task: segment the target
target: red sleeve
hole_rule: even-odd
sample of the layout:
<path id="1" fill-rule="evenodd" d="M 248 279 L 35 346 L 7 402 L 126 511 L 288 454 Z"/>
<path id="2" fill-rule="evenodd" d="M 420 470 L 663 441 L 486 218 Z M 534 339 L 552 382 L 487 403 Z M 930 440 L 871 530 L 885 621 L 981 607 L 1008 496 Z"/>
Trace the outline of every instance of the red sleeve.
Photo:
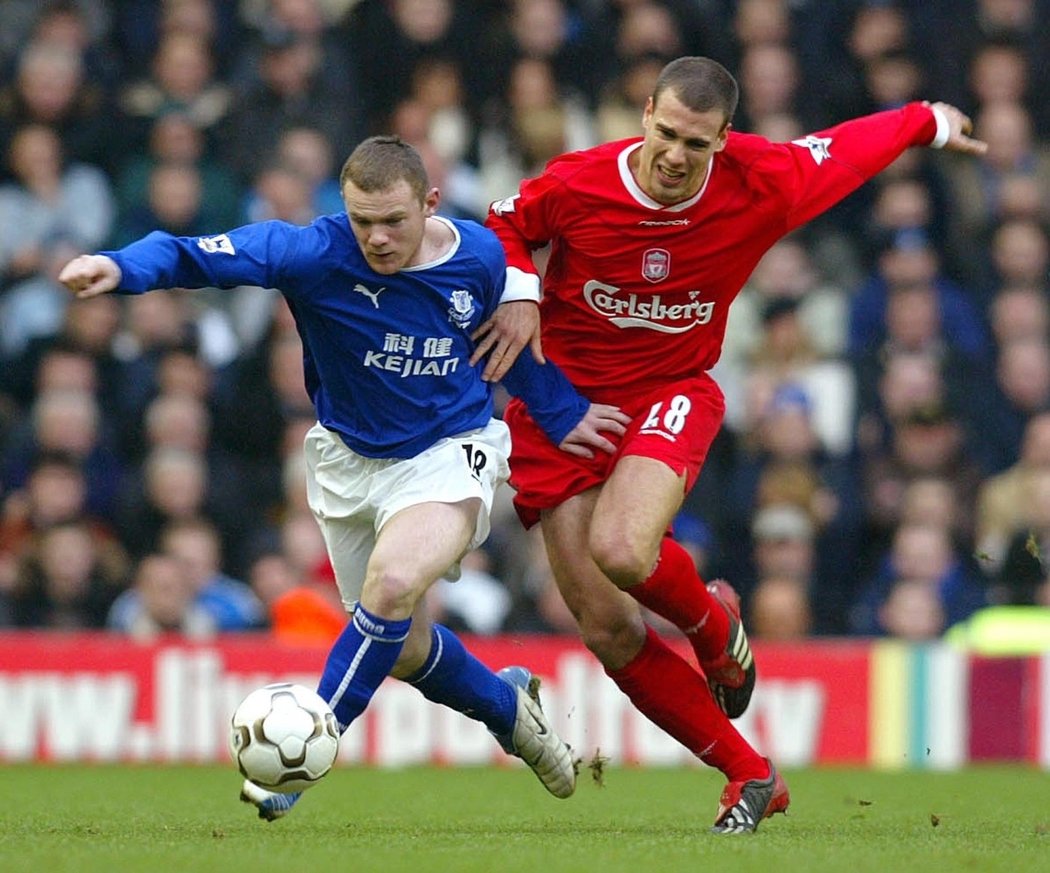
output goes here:
<path id="1" fill-rule="evenodd" d="M 917 101 L 895 110 L 890 110 L 850 120 L 771 150 L 761 160 L 771 162 L 764 168 L 774 171 L 768 176 L 788 185 L 779 192 L 788 200 L 786 232 L 799 227 L 831 207 L 887 167 L 909 147 L 929 144 L 936 134 L 936 121 L 931 108 Z"/>
<path id="2" fill-rule="evenodd" d="M 520 185 L 518 194 L 491 203 L 485 223 L 498 237 L 506 253 L 508 265 L 533 274 L 537 272 L 531 253 L 542 247 L 558 235 L 559 195 L 564 188 L 562 173 L 563 165 L 574 161 L 576 156 L 571 154 L 552 161 L 540 176 L 524 180 Z"/>

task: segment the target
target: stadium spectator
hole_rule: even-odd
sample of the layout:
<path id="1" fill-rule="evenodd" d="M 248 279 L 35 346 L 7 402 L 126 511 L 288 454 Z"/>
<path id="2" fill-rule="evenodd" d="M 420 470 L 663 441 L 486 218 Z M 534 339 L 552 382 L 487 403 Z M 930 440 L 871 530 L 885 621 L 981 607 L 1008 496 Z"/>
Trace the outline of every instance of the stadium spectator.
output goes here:
<path id="1" fill-rule="evenodd" d="M 205 199 L 204 181 L 200 170 L 196 165 L 180 163 L 159 163 L 149 169 L 143 199 L 127 203 L 124 211 L 117 219 L 109 242 L 118 246 L 134 240 L 152 228 L 158 227 L 176 235 L 189 235 L 211 231 L 215 227 L 204 223 L 209 219 L 204 207 Z"/>
<path id="2" fill-rule="evenodd" d="M 748 606 L 749 626 L 754 637 L 766 641 L 798 641 L 807 638 L 813 630 L 812 612 L 806 582 L 792 576 L 771 575 L 760 578 L 751 596 Z"/>
<path id="3" fill-rule="evenodd" d="M 853 563 L 862 518 L 858 480 L 850 457 L 831 453 L 822 446 L 814 424 L 814 405 L 811 394 L 796 383 L 786 382 L 755 398 L 755 416 L 751 428 L 745 432 L 731 470 L 726 474 L 721 495 L 723 507 L 719 537 L 725 543 L 750 543 L 756 514 L 769 504 L 792 503 L 808 516 L 812 529 L 815 564 L 805 575 L 814 601 L 822 607 L 818 620 L 823 628 L 843 607 L 851 587 L 848 567 Z M 732 580 L 746 600 L 765 569 L 753 563 L 751 548 L 729 549 L 717 566 L 720 574 Z M 754 557 L 761 557 L 756 543 Z"/>
<path id="4" fill-rule="evenodd" d="M 989 319 L 992 336 L 997 348 L 1001 348 L 1016 340 L 1040 339 L 1050 337 L 1050 298 L 1039 285 L 1029 284 L 1006 285 L 995 293 L 989 311 Z"/>
<path id="5" fill-rule="evenodd" d="M 775 577 L 789 578 L 809 590 L 816 566 L 816 554 L 815 550 L 816 526 L 810 513 L 797 503 L 786 500 L 770 501 L 755 512 L 751 534 L 753 544 L 756 573 L 759 580 Z"/>
<path id="6" fill-rule="evenodd" d="M 892 582 L 889 592 L 878 608 L 878 629 L 883 635 L 915 643 L 931 642 L 938 639 L 948 627 L 945 608 L 937 595 L 936 588 L 925 579 L 917 578 L 901 578 Z"/>
<path id="7" fill-rule="evenodd" d="M 988 603 L 984 580 L 973 568 L 968 555 L 958 554 L 953 545 L 950 532 L 942 526 L 905 522 L 895 531 L 890 549 L 879 561 L 874 575 L 869 578 L 850 617 L 854 633 L 869 635 L 902 634 L 904 629 L 896 622 L 904 622 L 911 613 L 919 625 L 907 631 L 908 635 L 936 636 L 949 626 L 964 620 Z"/>
<path id="8" fill-rule="evenodd" d="M 797 313 L 815 350 L 821 358 L 834 358 L 842 356 L 846 349 L 846 333 L 848 302 L 846 290 L 837 281 L 825 275 L 815 261 L 807 242 L 802 236 L 793 235 L 776 242 L 762 257 L 735 301 L 728 317 L 723 359 L 728 356 L 734 361 L 741 361 L 753 354 L 762 337 L 762 317 L 768 304 L 781 299 L 791 299 L 797 303 Z"/>
<path id="9" fill-rule="evenodd" d="M 1043 61 L 1050 53 L 1050 34 L 1045 26 L 1045 4 L 1040 0 L 973 0 L 962 15 L 956 3 L 931 3 L 911 12 L 923 21 L 921 54 L 925 59 L 930 92 L 938 94 L 975 115 L 980 109 L 972 75 L 959 74 L 971 70 L 973 61 L 983 46 L 993 43 L 1004 43 L 1017 46 L 1025 57 L 1030 76 L 1027 94 L 1030 107 L 1039 110 L 1040 134 L 1043 138 L 1050 136 L 1050 126 L 1044 98 L 1050 83 L 1050 72 Z"/>
<path id="10" fill-rule="evenodd" d="M 292 169 L 305 179 L 309 187 L 311 208 L 314 216 L 340 211 L 343 207 L 338 182 L 333 145 L 324 132 L 316 128 L 304 126 L 289 128 L 280 135 L 275 148 L 277 163 Z"/>
<path id="11" fill-rule="evenodd" d="M 976 276 L 975 287 L 987 287 L 991 278 L 983 246 L 974 244 L 975 240 L 990 241 L 995 228 L 1004 216 L 1002 210 L 1010 201 L 1005 197 L 1018 179 L 1027 177 L 1039 193 L 1042 204 L 1050 202 L 1050 146 L 1036 139 L 1030 114 L 1020 103 L 997 102 L 981 108 L 974 119 L 975 131 L 988 141 L 988 152 L 974 162 L 954 161 L 945 156 L 942 167 L 950 198 L 950 207 L 946 214 L 948 221 L 948 254 L 968 274 Z"/>
<path id="12" fill-rule="evenodd" d="M 15 75 L 0 91 L 0 143 L 9 143 L 16 130 L 29 125 L 43 125 L 50 128 L 60 139 L 62 153 L 69 162 L 98 167 L 111 173 L 118 157 L 124 152 L 120 118 L 101 84 L 86 79 L 83 58 L 65 45 L 36 41 L 24 45 L 19 53 Z M 7 173 L 6 165 L 0 172 Z"/>
<path id="13" fill-rule="evenodd" d="M 299 645 L 318 645 L 328 648 L 335 642 L 345 625 L 345 611 L 326 592 L 300 578 L 288 560 L 278 552 L 262 554 L 251 565 L 249 576 L 251 587 L 266 606 L 268 628 L 276 640 L 283 643 Z"/>
<path id="14" fill-rule="evenodd" d="M 317 215 L 314 202 L 314 187 L 312 181 L 301 171 L 288 163 L 276 162 L 260 168 L 249 189 L 246 214 L 249 221 L 280 220 L 299 225 L 308 225 Z"/>
<path id="15" fill-rule="evenodd" d="M 207 192 L 200 205 L 200 224 L 205 227 L 218 228 L 240 223 L 243 219 L 242 190 L 235 173 L 208 154 L 205 137 L 199 125 L 184 111 L 172 109 L 157 115 L 148 131 L 147 144 L 140 150 L 131 150 L 119 169 L 115 191 L 120 214 L 129 215 L 148 203 L 151 176 L 156 167 L 168 165 L 191 166 L 198 168 L 203 190 Z"/>
<path id="16" fill-rule="evenodd" d="M 949 342 L 951 351 L 973 361 L 987 361 L 990 349 L 981 311 L 971 295 L 943 272 L 942 260 L 926 228 L 898 228 L 882 241 L 874 269 L 851 295 L 849 323 L 849 354 L 856 362 L 876 351 L 881 344 L 893 339 L 889 334 L 891 327 L 908 328 L 908 321 L 892 323 L 889 318 L 891 307 L 890 302 L 897 290 L 926 289 L 924 296 L 933 295 L 932 307 L 923 323 L 927 331 L 925 336 L 912 336 L 909 342 Z M 902 298 L 908 301 L 920 302 L 916 296 Z M 939 338 L 933 335 L 936 330 L 942 334 Z M 916 333 L 917 325 L 908 333 Z"/>
<path id="17" fill-rule="evenodd" d="M 115 516 L 118 484 L 126 467 L 126 460 L 119 455 L 113 437 L 108 431 L 102 409 L 93 393 L 82 389 L 58 388 L 41 392 L 34 401 L 28 417 L 13 430 L 4 452 L 2 480 L 6 489 L 22 487 L 37 460 L 54 452 L 65 453 L 74 458 L 84 471 L 87 487 L 86 508 L 94 516 L 110 522 Z"/>
<path id="18" fill-rule="evenodd" d="M 248 85 L 237 98 L 223 125 L 219 154 L 238 175 L 241 184 L 249 185 L 269 158 L 269 148 L 259 149 L 259 132 L 264 130 L 271 141 L 287 129 L 308 126 L 322 131 L 333 144 L 357 142 L 367 128 L 361 96 L 352 92 L 350 82 L 333 83 L 329 80 L 322 65 L 323 51 L 317 43 L 289 31 L 277 30 L 262 32 L 259 81 Z M 383 76 L 389 75 L 389 59 L 385 59 L 376 70 Z"/>
<path id="19" fill-rule="evenodd" d="M 1044 411 L 1033 416 L 1026 424 L 1019 455 L 1016 461 L 1004 470 L 983 480 L 978 489 L 975 526 L 976 554 L 986 574 L 995 576 L 1000 569 L 1012 536 L 1027 527 L 1030 522 L 1033 500 L 1032 493 L 1035 479 L 1050 472 L 1050 411 Z"/>
<path id="20" fill-rule="evenodd" d="M 96 538 L 90 525 L 75 518 L 58 522 L 38 532 L 30 549 L 24 555 L 10 598 L 15 626 L 61 630 L 99 629 L 104 626 L 108 609 L 120 592 L 124 581 L 121 564 L 106 563 L 104 551 L 107 542 Z"/>
<path id="21" fill-rule="evenodd" d="M 0 298 L 0 360 L 12 360 L 21 357 L 35 341 L 50 338 L 60 332 L 69 302 L 69 295 L 57 280 L 58 272 L 68 259 L 78 253 L 80 247 L 63 238 L 44 244 L 39 252 L 39 263 L 37 269 L 25 277 L 10 284 Z"/>
<path id="22" fill-rule="evenodd" d="M 799 107 L 799 93 L 802 83 L 796 55 L 789 46 L 780 43 L 760 42 L 746 48 L 741 58 L 739 71 L 741 91 L 740 118 L 733 123 L 749 133 L 769 116 L 798 113 Z"/>
<path id="23" fill-rule="evenodd" d="M 96 248 L 108 239 L 114 218 L 115 208 L 110 181 L 99 168 L 84 163 L 68 162 L 60 140 L 52 128 L 42 124 L 29 124 L 17 130 L 10 139 L 5 153 L 6 161 L 12 173 L 12 181 L 0 186 L 0 225 L 5 229 L 0 241 L 0 286 L 26 278 L 45 269 L 50 250 L 63 242 L 80 251 Z"/>
<path id="24" fill-rule="evenodd" d="M 215 64 L 211 46 L 193 34 L 175 31 L 163 35 L 152 58 L 149 77 L 129 83 L 121 89 L 119 96 L 120 106 L 129 123 L 127 134 L 138 152 L 146 149 L 150 130 L 159 118 L 171 112 L 183 113 L 206 137 L 207 152 L 211 153 L 217 147 L 217 135 L 233 104 L 233 90 L 215 75 Z"/>
<path id="25" fill-rule="evenodd" d="M 810 420 L 821 452 L 840 458 L 852 450 L 856 403 L 856 379 L 853 371 L 845 360 L 819 356 L 813 335 L 801 317 L 799 298 L 787 296 L 766 299 L 760 315 L 761 334 L 742 371 L 737 373 L 741 384 L 737 388 L 726 369 L 719 370 L 720 384 L 729 397 L 745 398 L 743 410 L 738 410 L 734 416 L 736 427 L 746 430 L 754 421 L 754 409 L 766 406 L 779 390 L 797 389 L 805 394 L 810 406 Z"/>
<path id="26" fill-rule="evenodd" d="M 653 88 L 666 59 L 659 55 L 648 52 L 625 63 L 616 75 L 604 82 L 599 92 L 594 114 L 595 134 L 598 140 L 607 141 L 627 138 L 636 132 L 640 107 L 644 107 L 647 96 L 652 93 Z"/>
<path id="27" fill-rule="evenodd" d="M 991 602 L 1000 605 L 1047 605 L 1047 594 L 1050 589 L 1050 575 L 1046 563 L 1050 548 L 1050 469 L 1041 468 L 1031 476 L 1027 492 L 1028 504 L 1023 523 L 1012 528 L 1001 565 L 992 577 L 993 583 L 990 595 Z"/>
<path id="28" fill-rule="evenodd" d="M 24 351 L 16 357 L 2 359 L 0 370 L 0 435 L 4 440 L 13 439 L 16 431 L 24 426 L 23 421 L 34 401 L 38 388 L 38 371 L 51 350 L 55 348 L 84 351 L 93 359 L 99 394 L 96 399 L 113 396 L 119 385 L 119 363 L 110 349 L 120 320 L 120 304 L 116 300 L 108 299 L 101 301 L 68 301 L 60 333 L 30 339 Z M 8 413 L 8 406 L 14 409 Z"/>
<path id="29" fill-rule="evenodd" d="M 135 561 L 160 548 L 159 536 L 164 527 L 171 522 L 209 514 L 207 502 L 209 486 L 206 460 L 200 452 L 167 446 L 161 446 L 151 449 L 142 461 L 140 475 L 130 475 L 122 482 L 118 498 L 115 525 L 120 537 Z"/>
<path id="30" fill-rule="evenodd" d="M 994 368 L 995 380 L 993 389 L 982 404 L 985 446 L 980 447 L 979 457 L 987 458 L 986 470 L 990 473 L 1000 472 L 1019 457 L 1026 425 L 1034 416 L 1050 409 L 1050 337 L 1034 336 L 1010 341 L 999 349 Z"/>
<path id="31" fill-rule="evenodd" d="M 114 601 L 107 615 L 106 625 L 109 630 L 123 633 L 138 642 L 151 643 L 164 635 L 177 634 L 188 639 L 211 639 L 217 632 L 214 618 L 205 608 L 195 602 L 190 573 L 184 562 L 175 557 L 151 552 L 137 562 L 133 573 L 131 586 Z"/>
<path id="32" fill-rule="evenodd" d="M 983 473 L 967 449 L 964 426 L 958 413 L 941 401 L 925 407 L 916 406 L 891 423 L 887 444 L 864 455 L 861 469 L 866 525 L 867 554 L 865 559 L 885 547 L 889 538 L 900 524 L 906 490 L 912 482 L 929 477 L 943 478 L 952 484 L 954 500 L 959 510 L 960 529 L 970 531 L 974 529 L 973 510 Z"/>
<path id="33" fill-rule="evenodd" d="M 106 568 L 108 578 L 120 581 L 126 569 L 126 554 L 111 525 L 91 515 L 86 506 L 87 486 L 81 465 L 71 456 L 61 453 L 50 453 L 37 458 L 24 487 L 7 492 L 0 508 L 0 591 L 12 591 L 18 582 L 21 570 L 27 566 L 38 539 L 44 532 L 57 525 L 78 522 L 88 529 L 96 545 L 101 565 Z"/>
<path id="34" fill-rule="evenodd" d="M 228 565 L 224 558 L 219 530 L 205 518 L 174 519 L 160 531 L 159 542 L 161 551 L 182 561 L 189 570 L 190 585 L 194 593 L 194 602 L 203 608 L 212 616 L 217 632 L 256 631 L 265 625 L 265 611 L 263 603 L 249 585 L 227 574 L 224 570 Z"/>
<path id="35" fill-rule="evenodd" d="M 258 3 L 241 6 L 239 16 L 248 31 L 238 51 L 233 53 L 237 61 L 230 78 L 241 87 L 257 82 L 260 77 L 260 59 L 268 42 L 284 40 L 300 41 L 310 45 L 320 54 L 322 75 L 331 87 L 345 92 L 349 97 L 360 100 L 362 96 L 359 67 L 340 30 L 340 26 L 351 3 L 341 0 L 333 3 L 328 0 L 264 0 Z"/>
<path id="36" fill-rule="evenodd" d="M 166 37 L 173 34 L 187 35 L 209 48 L 216 66 L 217 77 L 228 80 L 232 74 L 232 66 L 244 37 L 240 4 L 207 0 L 120 0 L 114 9 L 113 42 L 119 51 L 124 67 L 123 80 L 128 83 L 148 79 L 155 61 L 157 45 Z"/>

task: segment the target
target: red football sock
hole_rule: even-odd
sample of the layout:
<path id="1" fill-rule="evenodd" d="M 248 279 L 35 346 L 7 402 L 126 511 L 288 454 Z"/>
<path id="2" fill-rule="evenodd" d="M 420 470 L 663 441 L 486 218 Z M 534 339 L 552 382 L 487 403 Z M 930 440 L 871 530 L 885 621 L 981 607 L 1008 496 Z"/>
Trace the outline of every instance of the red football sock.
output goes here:
<path id="1" fill-rule="evenodd" d="M 662 541 L 658 560 L 651 574 L 641 583 L 625 590 L 638 602 L 658 615 L 672 622 L 684 632 L 701 662 L 713 660 L 725 649 L 729 634 L 729 617 L 718 601 L 714 599 L 699 576 L 692 558 L 684 548 L 669 536 L 665 536 Z"/>
<path id="2" fill-rule="evenodd" d="M 642 714 L 695 754 L 705 763 L 720 770 L 730 782 L 766 778 L 769 774 L 769 764 L 743 738 L 715 702 L 705 681 L 698 672 L 668 646 L 651 628 L 647 628 L 647 641 L 633 660 L 619 670 L 605 670 Z"/>

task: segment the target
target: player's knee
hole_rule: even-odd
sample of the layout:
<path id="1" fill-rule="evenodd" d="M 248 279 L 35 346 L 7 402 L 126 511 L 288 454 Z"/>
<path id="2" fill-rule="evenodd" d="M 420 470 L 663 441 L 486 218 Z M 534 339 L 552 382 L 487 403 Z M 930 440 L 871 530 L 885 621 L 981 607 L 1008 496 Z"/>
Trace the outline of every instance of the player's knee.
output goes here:
<path id="1" fill-rule="evenodd" d="M 406 619 L 412 614 L 420 595 L 420 586 L 413 576 L 396 568 L 385 568 L 370 573 L 366 579 L 362 591 L 361 602 L 367 609 L 382 617 L 394 620 Z"/>
<path id="2" fill-rule="evenodd" d="M 600 620 L 583 621 L 580 625 L 582 641 L 604 666 L 614 669 L 621 667 L 632 659 L 644 642 L 645 630 L 642 620 L 636 612 L 625 613 Z"/>
<path id="3" fill-rule="evenodd" d="M 616 534 L 607 535 L 593 534 L 590 540 L 591 555 L 604 574 L 620 588 L 628 588 L 644 580 L 651 570 L 653 561 L 645 551 L 625 536 Z"/>

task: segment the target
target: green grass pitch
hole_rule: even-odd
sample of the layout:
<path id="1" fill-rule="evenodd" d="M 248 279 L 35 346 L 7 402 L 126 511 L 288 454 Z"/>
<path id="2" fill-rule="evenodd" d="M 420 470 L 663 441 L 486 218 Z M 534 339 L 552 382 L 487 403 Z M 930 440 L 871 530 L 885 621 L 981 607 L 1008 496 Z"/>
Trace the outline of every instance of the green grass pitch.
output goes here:
<path id="1" fill-rule="evenodd" d="M 270 824 L 255 819 L 254 810 L 236 800 L 240 779 L 231 767 L 16 766 L 0 766 L 0 871 L 107 873 L 222 871 L 226 873 L 341 871 L 348 873 L 440 873 L 591 873 L 658 873 L 730 871 L 734 873 L 831 873 L 1050 871 L 1050 774 L 1026 767 L 980 767 L 954 773 L 881 773 L 840 769 L 785 770 L 792 793 L 790 813 L 766 821 L 756 835 L 717 838 L 708 833 L 721 787 L 721 774 L 705 769 L 639 769 L 606 766 L 602 788 L 585 768 L 575 796 L 565 802 L 550 798 L 525 768 L 408 769 L 393 771 L 343 767 L 308 792 L 290 817 Z"/>

